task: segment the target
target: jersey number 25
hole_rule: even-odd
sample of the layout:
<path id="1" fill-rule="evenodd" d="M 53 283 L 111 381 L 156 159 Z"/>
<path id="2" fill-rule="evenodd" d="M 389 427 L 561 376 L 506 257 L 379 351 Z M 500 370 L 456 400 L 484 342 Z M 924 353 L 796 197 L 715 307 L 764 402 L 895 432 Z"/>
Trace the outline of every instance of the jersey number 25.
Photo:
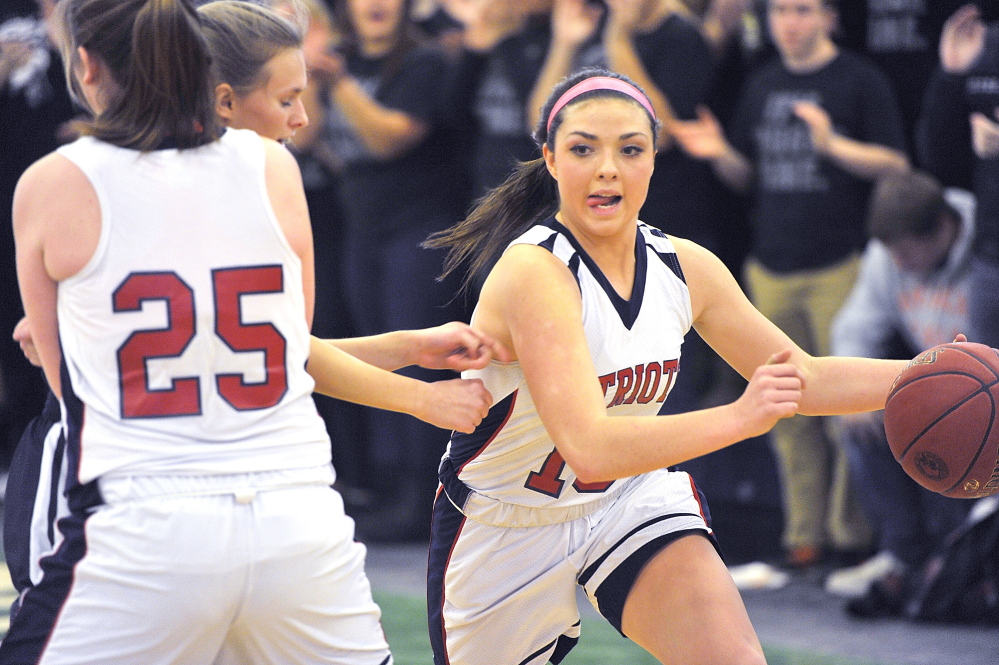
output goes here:
<path id="1" fill-rule="evenodd" d="M 150 389 L 147 363 L 150 359 L 179 357 L 195 337 L 194 290 L 174 272 L 131 273 L 113 293 L 113 310 L 117 312 L 140 311 L 145 301 L 161 300 L 166 302 L 167 324 L 165 328 L 134 331 L 117 350 L 122 418 L 145 418 L 196 415 L 201 413 L 201 383 L 199 377 L 179 377 L 171 379 L 170 388 Z M 241 319 L 240 300 L 242 295 L 283 292 L 283 273 L 280 265 L 267 265 L 212 270 L 215 316 L 215 334 L 234 352 L 264 352 L 265 381 L 248 384 L 242 374 L 217 374 L 215 382 L 219 395 L 237 411 L 274 407 L 287 392 L 286 340 L 272 323 L 244 324 Z"/>

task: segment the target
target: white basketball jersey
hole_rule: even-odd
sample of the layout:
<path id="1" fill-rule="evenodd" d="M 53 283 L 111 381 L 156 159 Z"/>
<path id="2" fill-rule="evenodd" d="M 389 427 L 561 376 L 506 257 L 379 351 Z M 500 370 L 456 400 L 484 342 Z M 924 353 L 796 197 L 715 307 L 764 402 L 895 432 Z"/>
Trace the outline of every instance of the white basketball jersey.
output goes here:
<path id="1" fill-rule="evenodd" d="M 544 247 L 565 263 L 575 276 L 582 295 L 582 324 L 609 415 L 656 416 L 675 381 L 683 338 L 692 323 L 689 294 L 671 241 L 659 231 L 639 222 L 636 244 L 636 271 L 631 300 L 623 300 L 564 225 L 551 218 L 517 238 L 512 244 L 534 244 Z M 465 372 L 465 378 L 480 378 L 494 398 L 494 407 L 473 434 L 454 434 L 442 463 L 441 479 L 450 499 L 471 518 L 499 525 L 546 523 L 573 519 L 598 508 L 626 482 L 581 484 L 556 450 L 537 413 L 519 363 L 492 363 L 485 369 Z M 514 518 L 511 506 L 531 507 L 538 520 L 525 520 L 522 512 Z"/>
<path id="2" fill-rule="evenodd" d="M 330 442 L 310 395 L 315 384 L 305 371 L 309 348 L 300 260 L 287 242 L 272 209 L 265 186 L 263 141 L 253 132 L 228 130 L 219 141 L 195 149 L 137 152 L 85 137 L 58 150 L 84 172 L 96 192 L 101 212 L 101 232 L 96 252 L 83 271 L 58 285 L 58 318 L 63 357 L 62 384 L 68 444 L 80 447 L 76 479 L 83 484 L 106 474 L 239 473 L 329 464 Z"/>

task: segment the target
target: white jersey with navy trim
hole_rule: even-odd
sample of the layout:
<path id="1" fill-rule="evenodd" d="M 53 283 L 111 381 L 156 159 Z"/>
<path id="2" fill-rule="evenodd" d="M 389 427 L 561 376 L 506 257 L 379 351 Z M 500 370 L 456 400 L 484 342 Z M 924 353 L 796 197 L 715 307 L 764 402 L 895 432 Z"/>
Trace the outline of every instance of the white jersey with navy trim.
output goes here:
<path id="1" fill-rule="evenodd" d="M 98 248 L 84 269 L 58 286 L 58 316 L 63 359 L 63 391 L 71 421 L 83 415 L 68 431 L 79 436 L 78 482 L 85 483 L 107 474 L 188 474 L 239 473 L 319 466 L 330 462 L 330 442 L 311 397 L 314 383 L 305 370 L 309 349 L 301 262 L 285 238 L 266 191 L 263 140 L 250 130 L 227 130 L 220 140 L 195 149 L 138 152 L 85 137 L 58 150 L 82 170 L 96 192 L 102 218 Z"/>
<path id="2" fill-rule="evenodd" d="M 623 300 L 569 231 L 553 218 L 526 231 L 511 244 L 535 244 L 546 248 L 567 265 L 576 277 L 582 296 L 582 323 L 609 415 L 657 415 L 676 379 L 681 344 L 692 323 L 689 293 L 671 241 L 661 232 L 640 222 L 636 240 L 636 271 L 631 300 Z M 571 520 L 599 509 L 621 489 L 625 482 L 582 484 L 562 459 L 539 418 L 519 364 L 493 362 L 484 369 L 464 372 L 465 378 L 480 378 L 494 397 L 494 407 L 473 434 L 454 434 L 442 462 L 441 481 L 451 501 L 471 519 L 501 526 L 527 526 Z"/>

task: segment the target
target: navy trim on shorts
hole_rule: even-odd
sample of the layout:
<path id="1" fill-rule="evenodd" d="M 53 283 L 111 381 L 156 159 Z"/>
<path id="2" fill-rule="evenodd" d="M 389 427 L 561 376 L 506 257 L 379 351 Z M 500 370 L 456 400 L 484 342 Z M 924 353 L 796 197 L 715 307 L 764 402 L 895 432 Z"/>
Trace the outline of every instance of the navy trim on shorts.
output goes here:
<path id="1" fill-rule="evenodd" d="M 19 594 L 30 586 L 31 531 L 36 495 L 41 476 L 45 442 L 52 427 L 60 424 L 61 416 L 59 403 L 55 395 L 49 392 L 42 413 L 31 420 L 24 431 L 15 449 L 10 466 L 7 490 L 3 506 L 3 543 L 6 560 L 12 583 Z M 58 486 L 58 467 L 62 454 L 57 450 L 57 460 L 53 461 L 55 481 L 52 486 L 49 515 L 50 520 L 49 537 L 50 544 L 54 543 L 51 521 L 54 515 Z M 60 434 L 60 445 L 64 441 Z"/>
<path id="2" fill-rule="evenodd" d="M 549 659 L 550 663 L 554 665 L 558 665 L 565 657 L 576 645 L 579 641 L 579 637 L 570 637 L 566 635 L 562 635 L 557 639 L 557 643 L 555 649 Z M 573 625 L 578 626 L 579 622 Z"/>
<path id="3" fill-rule="evenodd" d="M 691 528 L 662 535 L 643 545 L 612 571 L 596 590 L 595 595 L 600 612 L 615 629 L 625 637 L 621 627 L 624 605 L 636 580 L 646 563 L 671 543 L 686 535 L 700 535 L 708 539 L 718 552 L 718 545 L 713 535 L 701 528 Z"/>
<path id="4" fill-rule="evenodd" d="M 604 553 L 582 572 L 578 580 L 579 585 L 585 585 L 603 562 L 619 547 L 632 537 L 638 532 L 662 521 L 679 517 L 693 517 L 703 518 L 700 514 L 684 512 L 662 515 L 644 522 L 630 531 Z"/>
<path id="5" fill-rule="evenodd" d="M 75 567 L 87 552 L 85 529 L 86 514 L 72 514 L 59 521 L 59 527 L 64 536 L 64 540 L 53 554 L 43 558 L 40 562 L 43 574 L 40 584 L 30 589 L 24 596 L 17 612 L 12 618 L 10 628 L 0 645 L 0 661 L 6 665 L 33 665 L 39 662 L 67 598 L 70 593 L 74 579 Z"/>
<path id="6" fill-rule="evenodd" d="M 546 661 L 554 665 L 558 665 L 572 649 L 577 645 L 579 637 L 570 637 L 563 634 L 528 656 L 517 665 L 526 665 L 535 659 L 551 650 L 552 652 Z M 577 622 L 572 627 L 577 627 L 581 624 Z"/>
<path id="7" fill-rule="evenodd" d="M 427 601 L 429 632 L 435 665 L 449 665 L 446 647 L 446 630 L 443 618 L 444 594 L 444 581 L 447 568 L 454 547 L 466 518 L 451 502 L 445 490 L 440 490 L 435 500 L 431 528 L 431 539 L 428 560 L 427 585 Z"/>
<path id="8" fill-rule="evenodd" d="M 58 527 L 65 538 L 55 552 L 41 559 L 42 578 L 39 584 L 25 593 L 17 612 L 12 618 L 10 628 L 0 645 L 0 661 L 6 665 L 36 664 L 40 660 L 64 605 L 71 591 L 75 576 L 75 567 L 87 553 L 85 523 L 93 508 L 104 503 L 96 480 L 81 485 L 78 480 L 81 435 L 84 423 L 84 404 L 74 393 L 64 356 L 61 369 L 63 404 L 66 409 L 67 500 L 71 514 L 59 520 Z"/>

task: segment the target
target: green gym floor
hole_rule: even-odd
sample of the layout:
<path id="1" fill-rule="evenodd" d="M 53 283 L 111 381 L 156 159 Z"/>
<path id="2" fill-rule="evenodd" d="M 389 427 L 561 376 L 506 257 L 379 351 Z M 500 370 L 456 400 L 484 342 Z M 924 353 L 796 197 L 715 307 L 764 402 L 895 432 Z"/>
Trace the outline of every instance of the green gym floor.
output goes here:
<path id="1" fill-rule="evenodd" d="M 790 584 L 781 589 L 742 592 L 747 608 L 764 648 L 769 665 L 967 665 L 971 663 L 994 665 L 999 663 L 999 628 L 918 624 L 903 620 L 855 620 L 844 614 L 842 601 L 823 592 L 820 572 L 792 576 Z M 426 546 L 369 546 L 367 568 L 377 600 L 383 609 L 383 625 L 397 665 L 429 665 L 431 661 L 423 593 L 426 565 Z M 565 659 L 562 665 L 655 665 L 656 660 L 613 630 L 580 596 L 582 622 L 580 642 Z"/>
<path id="2" fill-rule="evenodd" d="M 850 619 L 842 612 L 842 602 L 823 593 L 820 577 L 814 574 L 794 577 L 789 585 L 779 590 L 748 591 L 743 594 L 749 612 L 764 647 L 769 665 L 965 665 L 969 663 L 993 664 L 999 662 L 999 629 L 917 624 L 900 620 L 859 621 Z M 397 665 L 430 665 L 432 661 L 427 631 L 425 602 L 422 589 L 425 578 L 426 548 L 422 545 L 369 547 L 367 568 L 377 600 L 383 611 L 383 625 Z M 597 615 L 585 600 L 581 600 L 582 627 L 580 642 L 564 661 L 565 665 L 655 665 L 655 659 L 625 639 Z M 0 563 L 0 635 L 7 630 L 9 605 L 16 597 L 4 564 Z"/>

